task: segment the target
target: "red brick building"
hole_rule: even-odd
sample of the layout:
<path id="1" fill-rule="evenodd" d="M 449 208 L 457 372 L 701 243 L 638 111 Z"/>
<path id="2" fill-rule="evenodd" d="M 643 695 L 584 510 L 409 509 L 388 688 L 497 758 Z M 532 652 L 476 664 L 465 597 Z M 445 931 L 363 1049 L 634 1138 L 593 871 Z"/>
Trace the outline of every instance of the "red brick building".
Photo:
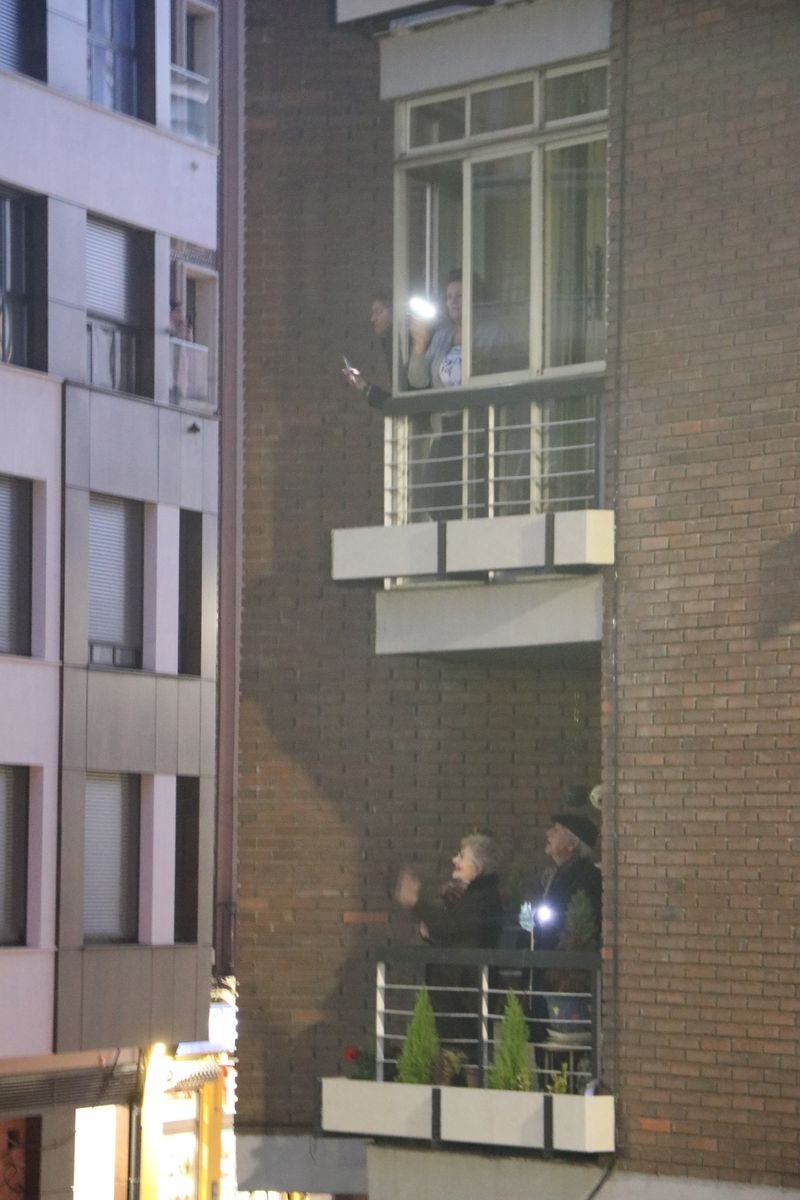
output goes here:
<path id="1" fill-rule="evenodd" d="M 604 981 L 602 1073 L 616 1100 L 616 1168 L 602 1189 L 607 1197 L 695 1195 L 693 1179 L 797 1188 L 799 983 L 794 916 L 800 885 L 793 789 L 797 775 L 797 410 L 799 23 L 791 0 L 581 0 L 567 7 L 545 0 L 457 6 L 314 0 L 248 3 L 245 496 L 240 779 L 238 974 L 241 982 L 240 1187 L 364 1191 L 318 1132 L 318 1078 L 339 1073 L 344 1046 L 363 1041 L 372 1024 L 376 948 L 413 940 L 413 923 L 389 899 L 402 863 L 441 879 L 463 831 L 490 825 L 506 857 L 533 878 L 541 866 L 543 834 L 568 787 L 603 784 Z M 459 388 L 408 387 L 405 300 L 414 287 L 441 292 L 450 267 L 463 266 L 466 313 Z M 370 295 L 395 286 L 394 378 L 368 327 Z M 375 410 L 341 379 L 343 353 L 392 396 Z M 405 1166 L 420 1195 L 433 1154 Z M 459 459 L 456 499 L 441 464 Z M 423 451 L 440 476 L 413 470 Z"/>

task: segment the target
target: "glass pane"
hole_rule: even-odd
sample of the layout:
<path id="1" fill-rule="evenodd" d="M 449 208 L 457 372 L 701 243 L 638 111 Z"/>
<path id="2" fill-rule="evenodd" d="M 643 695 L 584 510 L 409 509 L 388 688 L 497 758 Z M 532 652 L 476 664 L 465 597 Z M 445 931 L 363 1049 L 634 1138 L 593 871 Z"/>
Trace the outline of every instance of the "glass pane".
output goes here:
<path id="1" fill-rule="evenodd" d="M 546 366 L 557 366 L 602 360 L 605 353 L 604 297 L 605 291 L 605 195 L 606 141 L 595 142 L 549 151 L 546 156 L 545 207 L 545 324 Z"/>
<path id="2" fill-rule="evenodd" d="M 90 382 L 99 387 L 113 388 L 115 373 L 115 332 L 113 328 L 93 321 L 88 327 L 90 340 Z"/>
<path id="3" fill-rule="evenodd" d="M 432 363 L 443 356 L 437 352 L 446 342 L 448 351 L 453 343 L 453 323 L 443 307 L 448 285 L 459 272 L 462 256 L 462 163 L 456 162 L 422 168 L 409 175 L 408 210 L 408 262 L 409 298 L 420 295 L 429 298 L 439 305 L 439 313 L 428 321 L 411 323 L 412 344 L 408 367 L 408 381 L 412 389 L 443 385 L 439 376 L 433 384 Z M 459 310 L 458 346 L 460 347 L 460 314 Z"/>
<path id="4" fill-rule="evenodd" d="M 115 96 L 114 81 L 114 57 L 112 51 L 101 45 L 92 45 L 90 49 L 90 99 L 95 103 L 108 107 L 114 107 Z"/>
<path id="5" fill-rule="evenodd" d="M 410 111 L 410 147 L 417 147 L 442 143 L 463 138 L 465 134 L 465 99 L 461 97 L 412 107 Z"/>
<path id="6" fill-rule="evenodd" d="M 531 206 L 531 155 L 521 154 L 475 165 L 473 169 L 472 246 L 473 277 L 472 288 L 472 375 L 479 376 L 527 368 L 529 364 Z"/>
<path id="7" fill-rule="evenodd" d="M 24 293 L 26 289 L 25 220 L 25 211 L 24 204 L 18 200 L 7 201 L 8 218 L 5 241 L 6 261 L 4 274 L 7 287 L 18 293 Z"/>
<path id="8" fill-rule="evenodd" d="M 135 5 L 134 0 L 115 0 L 114 7 L 114 41 L 117 46 L 122 46 L 131 49 L 135 46 Z"/>
<path id="9" fill-rule="evenodd" d="M 515 404 L 499 406 L 495 411 L 494 458 L 494 516 L 518 515 L 531 511 L 531 451 L 532 447 L 531 406 L 530 402 L 520 402 Z"/>
<path id="10" fill-rule="evenodd" d="M 135 62 L 126 52 L 115 55 L 114 76 L 115 91 L 114 108 L 118 111 L 131 115 L 135 115 L 136 109 L 136 85 Z"/>
<path id="11" fill-rule="evenodd" d="M 0 303 L 0 327 L 2 352 L 1 356 L 3 361 L 20 365 L 27 365 L 27 307 L 24 302 L 5 297 Z"/>
<path id="12" fill-rule="evenodd" d="M 549 400 L 536 406 L 539 416 L 538 426 L 533 433 L 540 450 L 537 467 L 539 478 L 540 505 L 542 509 L 559 510 L 592 508 L 597 504 L 596 457 L 597 453 L 596 400 L 595 396 L 577 396 Z"/>
<path id="13" fill-rule="evenodd" d="M 548 77 L 545 84 L 545 120 L 550 121 L 603 111 L 607 108 L 607 67 L 601 66 L 586 71 Z"/>
<path id="14" fill-rule="evenodd" d="M 90 0 L 89 9 L 89 28 L 92 35 L 98 38 L 110 39 L 112 30 L 111 25 L 111 0 Z"/>
<path id="15" fill-rule="evenodd" d="M 446 413 L 417 414 L 410 417 L 408 423 L 408 521 L 461 519 L 470 488 L 474 491 L 480 470 L 479 448 L 471 444 L 469 427 L 464 427 L 468 412 L 459 411 Z"/>
<path id="16" fill-rule="evenodd" d="M 471 98 L 471 134 L 474 135 L 527 125 L 533 123 L 533 86 L 531 81 L 506 87 L 476 92 Z"/>

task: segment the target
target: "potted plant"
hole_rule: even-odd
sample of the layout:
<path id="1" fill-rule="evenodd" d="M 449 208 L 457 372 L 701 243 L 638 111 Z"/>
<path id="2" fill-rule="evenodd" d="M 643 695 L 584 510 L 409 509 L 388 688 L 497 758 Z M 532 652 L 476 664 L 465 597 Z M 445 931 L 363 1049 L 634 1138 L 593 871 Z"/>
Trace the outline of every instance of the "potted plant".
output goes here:
<path id="1" fill-rule="evenodd" d="M 430 1140 L 432 1133 L 433 1083 L 440 1060 L 440 1049 L 433 1011 L 427 991 L 423 986 L 417 995 L 413 1013 L 397 1068 L 397 1082 L 378 1082 L 374 1080 L 331 1078 L 322 1079 L 322 1128 L 329 1133 L 356 1133 L 368 1136 Z"/>
<path id="2" fill-rule="evenodd" d="M 509 991 L 490 1072 L 488 1090 L 443 1088 L 441 1095 L 441 1138 L 446 1141 L 487 1144 L 525 1148 L 541 1148 L 544 1144 L 544 1096 L 532 1091 L 537 1077 L 531 1066 L 527 1024 L 521 1004 L 513 992 Z"/>

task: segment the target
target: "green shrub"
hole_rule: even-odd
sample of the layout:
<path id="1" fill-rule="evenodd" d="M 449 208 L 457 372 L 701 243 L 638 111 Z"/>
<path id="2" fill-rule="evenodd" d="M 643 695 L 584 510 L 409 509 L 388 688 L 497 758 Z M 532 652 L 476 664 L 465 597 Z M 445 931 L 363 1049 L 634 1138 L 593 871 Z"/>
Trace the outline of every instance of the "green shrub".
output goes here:
<path id="1" fill-rule="evenodd" d="M 434 1082 L 440 1051 L 440 1047 L 433 1009 L 426 988 L 422 987 L 417 995 L 411 1021 L 397 1066 L 397 1080 L 402 1083 L 430 1084 Z"/>
<path id="2" fill-rule="evenodd" d="M 516 1091 L 529 1091 L 535 1088 L 535 1072 L 531 1072 L 528 1039 L 528 1027 L 522 1007 L 514 992 L 509 991 L 489 1077 L 489 1088 Z"/>

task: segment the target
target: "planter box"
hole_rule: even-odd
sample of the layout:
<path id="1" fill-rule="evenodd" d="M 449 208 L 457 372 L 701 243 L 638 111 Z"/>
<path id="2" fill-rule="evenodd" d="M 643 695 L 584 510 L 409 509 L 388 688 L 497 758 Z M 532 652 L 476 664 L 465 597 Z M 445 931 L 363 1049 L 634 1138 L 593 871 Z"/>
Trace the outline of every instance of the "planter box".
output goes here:
<path id="1" fill-rule="evenodd" d="M 468 1088 L 446 1088 L 441 1088 L 441 1137 L 442 1141 L 536 1149 L 544 1148 L 544 1120 L 545 1098 L 544 1093 Z"/>
<path id="2" fill-rule="evenodd" d="M 360 1134 L 366 1136 L 430 1140 L 432 1135 L 432 1087 L 424 1085 L 386 1083 L 338 1078 L 323 1078 L 322 1083 L 322 1127 L 325 1132 Z"/>
<path id="3" fill-rule="evenodd" d="M 516 1092 L 475 1088 L 459 1088 L 353 1080 L 338 1078 L 322 1079 L 322 1128 L 326 1133 L 357 1134 L 366 1137 L 407 1139 L 429 1141 L 438 1136 L 442 1142 L 505 1147 L 516 1149 L 546 1149 L 593 1154 L 615 1150 L 614 1096 L 553 1095 L 537 1092 Z M 440 1095 L 440 1129 L 433 1130 L 433 1091 Z M 546 1139 L 547 1109 L 552 1105 L 552 1147 Z"/>
<path id="4" fill-rule="evenodd" d="M 553 1100 L 553 1149 L 583 1153 L 597 1153 L 610 1152 L 615 1149 L 614 1096 L 554 1095 Z"/>

